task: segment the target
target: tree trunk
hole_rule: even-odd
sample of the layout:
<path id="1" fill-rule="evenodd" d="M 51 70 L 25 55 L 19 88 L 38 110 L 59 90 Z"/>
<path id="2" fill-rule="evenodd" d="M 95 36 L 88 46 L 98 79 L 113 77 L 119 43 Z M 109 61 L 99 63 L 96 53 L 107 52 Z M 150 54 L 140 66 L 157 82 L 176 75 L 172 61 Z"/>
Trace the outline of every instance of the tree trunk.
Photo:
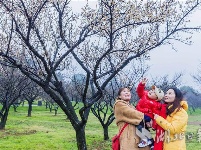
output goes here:
<path id="1" fill-rule="evenodd" d="M 85 126 L 80 127 L 82 126 L 78 127 L 79 128 L 75 130 L 76 132 L 76 137 L 78 150 L 87 150 L 86 142 L 85 133 Z"/>
<path id="2" fill-rule="evenodd" d="M 25 101 L 23 99 L 22 106 L 24 106 Z"/>
<path id="3" fill-rule="evenodd" d="M 14 108 L 14 112 L 17 112 L 17 106 L 14 105 L 13 108 Z"/>
<path id="4" fill-rule="evenodd" d="M 49 104 L 47 103 L 49 102 L 45 101 L 45 106 L 47 110 Z"/>
<path id="5" fill-rule="evenodd" d="M 29 104 L 28 109 L 28 117 L 31 117 L 32 107 L 32 102 L 28 101 L 28 106 Z"/>
<path id="6" fill-rule="evenodd" d="M 52 111 L 52 106 L 53 105 L 49 104 L 49 109 L 51 113 Z"/>
<path id="7" fill-rule="evenodd" d="M 5 127 L 8 115 L 9 109 L 10 108 L 6 108 L 4 114 L 2 113 L 3 114 L 1 118 L 0 126 L 0 130 L 6 129 L 5 128 Z"/>
<path id="8" fill-rule="evenodd" d="M 103 127 L 104 131 L 104 140 L 109 140 L 108 130 L 108 126 L 106 125 Z"/>
<path id="9" fill-rule="evenodd" d="M 57 109 L 55 109 L 55 117 L 57 114 Z"/>

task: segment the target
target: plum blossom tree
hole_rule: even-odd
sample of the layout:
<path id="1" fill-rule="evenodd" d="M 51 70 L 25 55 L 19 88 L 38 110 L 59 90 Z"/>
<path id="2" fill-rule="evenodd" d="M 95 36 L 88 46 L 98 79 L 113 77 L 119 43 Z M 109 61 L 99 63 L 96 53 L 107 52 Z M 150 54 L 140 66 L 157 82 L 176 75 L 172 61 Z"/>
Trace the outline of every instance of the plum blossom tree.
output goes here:
<path id="1" fill-rule="evenodd" d="M 19 100 L 19 102 L 21 97 L 22 99 L 22 95 L 26 88 L 29 84 L 28 79 L 27 77 L 21 74 L 21 72 L 15 68 L 11 68 L 7 66 L 0 66 L 1 73 L 0 78 L 0 101 L 1 105 L 0 110 L 0 130 L 5 129 L 6 124 L 10 108 L 13 104 Z"/>

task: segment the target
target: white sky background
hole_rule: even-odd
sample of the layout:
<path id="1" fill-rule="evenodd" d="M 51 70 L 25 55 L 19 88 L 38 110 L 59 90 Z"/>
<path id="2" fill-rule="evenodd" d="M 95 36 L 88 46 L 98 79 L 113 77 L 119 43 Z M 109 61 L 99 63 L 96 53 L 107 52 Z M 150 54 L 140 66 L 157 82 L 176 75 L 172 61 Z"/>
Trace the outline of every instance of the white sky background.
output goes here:
<path id="1" fill-rule="evenodd" d="M 197 73 L 198 68 L 201 63 L 201 33 L 196 33 L 192 35 L 192 40 L 193 42 L 191 46 L 180 43 L 175 43 L 174 46 L 177 50 L 177 52 L 173 50 L 171 46 L 161 46 L 151 51 L 150 54 L 151 60 L 147 63 L 150 67 L 150 69 L 148 73 L 147 72 L 147 77 L 157 77 L 157 76 L 161 77 L 165 75 L 169 75 L 170 79 L 177 73 L 181 73 L 182 72 L 184 74 L 182 78 L 183 79 L 181 85 L 182 86 L 184 85 L 191 86 L 196 89 L 200 89 L 201 91 L 201 85 L 198 87 L 191 76 L 192 75 Z M 201 27 L 201 9 L 200 9 L 193 14 L 191 20 L 191 24 L 194 25 L 200 25 Z M 86 4 L 87 0 L 72 0 L 72 7 L 77 10 L 80 9 L 83 4 Z M 89 3 L 91 7 L 95 7 L 96 5 L 97 0 L 88 0 Z"/>
<path id="2" fill-rule="evenodd" d="M 182 78 L 182 85 L 186 85 L 191 86 L 194 88 L 199 89 L 201 89 L 201 85 L 200 84 L 200 88 L 198 86 L 195 82 L 192 77 L 193 74 L 197 74 L 198 67 L 201 66 L 201 33 L 194 33 L 192 36 L 192 45 L 186 45 L 181 43 L 177 43 L 175 42 L 174 46 L 177 50 L 177 52 L 170 47 L 172 46 L 162 46 L 155 49 L 150 52 L 151 59 L 149 63 L 150 67 L 149 74 L 152 76 L 162 76 L 168 74 L 166 75 L 174 76 L 176 72 L 177 73 L 181 73 L 180 72 L 184 73 L 183 77 Z M 192 15 L 191 22 L 192 25 L 200 25 L 201 27 L 201 10 L 198 11 Z"/>

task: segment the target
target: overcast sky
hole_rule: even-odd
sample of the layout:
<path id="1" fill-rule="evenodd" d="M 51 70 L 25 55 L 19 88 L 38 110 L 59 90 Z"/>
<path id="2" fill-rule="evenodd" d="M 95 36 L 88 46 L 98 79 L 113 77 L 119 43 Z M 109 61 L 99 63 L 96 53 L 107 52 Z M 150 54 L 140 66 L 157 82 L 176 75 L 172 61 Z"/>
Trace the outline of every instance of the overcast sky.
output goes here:
<path id="1" fill-rule="evenodd" d="M 151 60 L 149 64 L 151 67 L 149 71 L 150 75 L 155 76 L 168 74 L 172 76 L 176 73 L 182 72 L 184 73 L 183 80 L 183 85 L 188 85 L 194 87 L 198 90 L 198 87 L 193 80 L 192 76 L 190 75 L 196 74 L 198 68 L 201 63 L 201 33 L 194 33 L 192 36 L 192 40 L 193 42 L 191 46 L 179 43 L 175 43 L 175 48 L 179 51 L 175 52 L 171 47 L 172 46 L 162 46 L 152 51 L 151 50 L 150 56 L 151 54 Z M 191 23 L 194 24 L 198 25 L 198 23 L 201 27 L 201 19 L 200 21 L 201 15 L 201 10 L 200 10 L 193 14 L 191 19 L 192 19 Z"/>
<path id="2" fill-rule="evenodd" d="M 193 80 L 191 76 L 191 75 L 196 73 L 199 65 L 201 62 L 201 33 L 194 33 L 192 39 L 193 43 L 191 46 L 179 43 L 175 43 L 174 45 L 175 47 L 178 51 L 177 52 L 170 47 L 172 46 L 162 46 L 153 50 L 152 50 L 150 54 L 151 58 L 150 62 L 148 64 L 150 65 L 150 69 L 148 73 L 147 74 L 148 77 L 162 76 L 167 74 L 171 77 L 172 75 L 172 77 L 177 73 L 183 72 L 184 74 L 182 82 L 182 85 L 188 85 L 194 87 L 198 90 L 198 87 Z M 201 10 L 198 11 L 192 15 L 191 20 L 191 24 L 194 25 L 200 25 L 201 27 Z M 87 2 L 87 0 L 73 0 L 73 9 L 79 9 L 80 7 L 83 3 Z M 95 6 L 97 1 L 95 0 L 88 0 L 90 5 L 91 6 Z"/>

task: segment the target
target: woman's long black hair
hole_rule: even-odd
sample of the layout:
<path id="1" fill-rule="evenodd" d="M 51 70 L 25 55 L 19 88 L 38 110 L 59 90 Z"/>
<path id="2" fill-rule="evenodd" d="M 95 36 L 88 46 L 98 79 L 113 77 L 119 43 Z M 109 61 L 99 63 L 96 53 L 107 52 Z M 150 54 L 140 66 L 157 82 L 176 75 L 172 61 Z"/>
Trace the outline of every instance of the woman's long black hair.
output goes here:
<path id="1" fill-rule="evenodd" d="M 178 112 L 181 108 L 180 102 L 183 100 L 183 95 L 181 91 L 177 88 L 175 87 L 170 88 L 168 89 L 173 89 L 175 93 L 175 98 L 174 102 L 171 103 L 167 105 L 166 109 L 167 115 L 170 115 L 177 109 Z"/>

